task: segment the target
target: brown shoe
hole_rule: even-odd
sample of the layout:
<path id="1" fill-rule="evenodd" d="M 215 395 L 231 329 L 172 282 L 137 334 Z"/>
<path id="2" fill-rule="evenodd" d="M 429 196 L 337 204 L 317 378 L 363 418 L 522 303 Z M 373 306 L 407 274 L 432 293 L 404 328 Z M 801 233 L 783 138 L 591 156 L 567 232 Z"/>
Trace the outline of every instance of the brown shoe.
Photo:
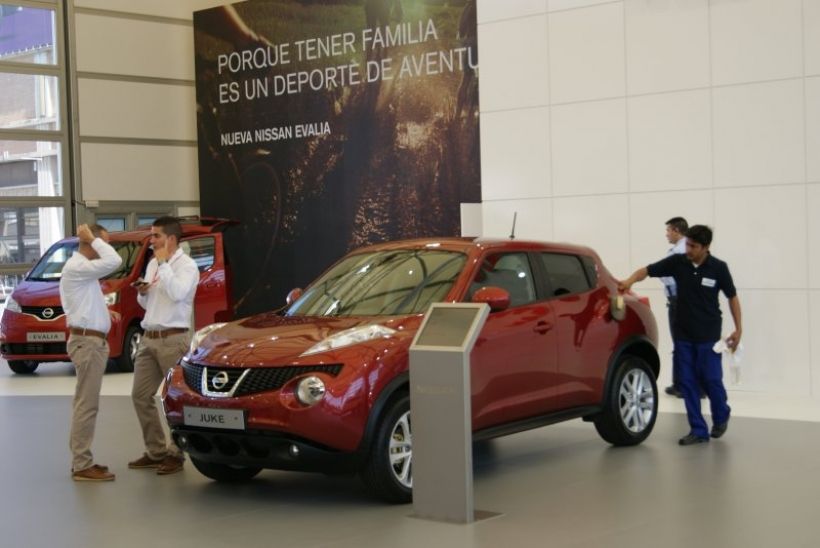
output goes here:
<path id="1" fill-rule="evenodd" d="M 158 468 L 163 463 L 164 459 L 154 459 L 150 458 L 147 454 L 145 454 L 137 459 L 128 463 L 128 467 L 132 469 L 154 469 Z"/>
<path id="2" fill-rule="evenodd" d="M 184 464 L 184 459 L 180 457 L 176 457 L 169 455 L 164 458 L 157 468 L 157 475 L 167 475 L 176 473 L 182 471 Z"/>
<path id="3" fill-rule="evenodd" d="M 115 475 L 95 465 L 80 471 L 72 472 L 72 479 L 75 481 L 112 481 L 115 479 Z"/>

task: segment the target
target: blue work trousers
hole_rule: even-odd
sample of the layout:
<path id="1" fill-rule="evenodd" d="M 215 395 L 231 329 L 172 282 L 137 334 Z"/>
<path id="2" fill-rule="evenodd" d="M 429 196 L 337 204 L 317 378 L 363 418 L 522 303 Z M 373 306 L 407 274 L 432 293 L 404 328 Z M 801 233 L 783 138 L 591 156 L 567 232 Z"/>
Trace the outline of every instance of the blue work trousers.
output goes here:
<path id="1" fill-rule="evenodd" d="M 713 424 L 721 424 L 729 421 L 730 409 L 727 403 L 727 395 L 722 378 L 722 365 L 721 354 L 715 353 L 712 349 L 714 343 L 698 343 L 676 340 L 674 344 L 675 360 L 677 361 L 679 377 L 679 388 L 683 396 L 690 426 L 690 433 L 702 438 L 709 438 L 709 429 L 701 411 L 701 402 L 700 393 L 701 387 L 706 393 L 710 402 Z"/>

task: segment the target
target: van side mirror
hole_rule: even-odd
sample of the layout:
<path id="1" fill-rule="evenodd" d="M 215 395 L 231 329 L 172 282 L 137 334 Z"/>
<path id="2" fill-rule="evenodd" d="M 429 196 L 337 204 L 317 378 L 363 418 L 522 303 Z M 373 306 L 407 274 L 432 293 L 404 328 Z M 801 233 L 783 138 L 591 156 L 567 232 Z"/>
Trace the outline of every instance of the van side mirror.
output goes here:
<path id="1" fill-rule="evenodd" d="M 489 305 L 492 312 L 506 310 L 510 304 L 510 295 L 508 291 L 502 288 L 493 286 L 487 286 L 479 289 L 473 295 L 471 301 L 475 303 L 485 303 Z"/>
<path id="2" fill-rule="evenodd" d="M 287 294 L 286 299 L 286 304 L 289 306 L 295 302 L 302 296 L 303 292 L 302 288 L 294 288 Z"/>

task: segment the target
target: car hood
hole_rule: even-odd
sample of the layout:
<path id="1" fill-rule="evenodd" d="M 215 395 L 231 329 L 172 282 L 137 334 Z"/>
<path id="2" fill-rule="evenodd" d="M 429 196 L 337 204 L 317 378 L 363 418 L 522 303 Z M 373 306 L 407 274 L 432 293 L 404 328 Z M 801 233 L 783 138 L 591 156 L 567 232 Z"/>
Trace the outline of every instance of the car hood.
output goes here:
<path id="1" fill-rule="evenodd" d="M 399 342 L 409 345 L 421 321 L 422 315 L 379 317 L 290 317 L 267 313 L 229 323 L 207 335 L 194 352 L 189 355 L 190 361 L 207 365 L 232 366 L 255 366 L 314 364 L 341 361 L 341 354 L 352 348 L 381 348 Z M 303 353 L 318 343 L 345 330 L 367 325 L 380 325 L 395 330 L 395 334 L 387 338 L 381 338 L 302 357 Z"/>
<path id="2" fill-rule="evenodd" d="M 43 281 L 23 280 L 15 289 L 12 294 L 13 299 L 22 306 L 60 306 L 59 281 Z M 123 279 L 116 279 L 112 280 L 103 280 L 101 283 L 103 294 L 117 291 L 122 288 L 126 281 Z"/>

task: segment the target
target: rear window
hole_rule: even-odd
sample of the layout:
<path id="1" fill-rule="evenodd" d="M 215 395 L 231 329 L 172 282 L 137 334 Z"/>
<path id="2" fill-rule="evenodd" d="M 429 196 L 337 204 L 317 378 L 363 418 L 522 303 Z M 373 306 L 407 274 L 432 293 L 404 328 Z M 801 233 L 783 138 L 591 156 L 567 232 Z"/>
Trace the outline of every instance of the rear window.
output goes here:
<path id="1" fill-rule="evenodd" d="M 66 262 L 78 248 L 78 242 L 63 242 L 51 247 L 34 267 L 26 279 L 32 281 L 59 281 Z M 122 264 L 118 269 L 103 279 L 118 279 L 126 277 L 131 271 L 139 253 L 141 246 L 138 242 L 124 242 L 120 241 L 110 243 L 122 258 Z"/>

